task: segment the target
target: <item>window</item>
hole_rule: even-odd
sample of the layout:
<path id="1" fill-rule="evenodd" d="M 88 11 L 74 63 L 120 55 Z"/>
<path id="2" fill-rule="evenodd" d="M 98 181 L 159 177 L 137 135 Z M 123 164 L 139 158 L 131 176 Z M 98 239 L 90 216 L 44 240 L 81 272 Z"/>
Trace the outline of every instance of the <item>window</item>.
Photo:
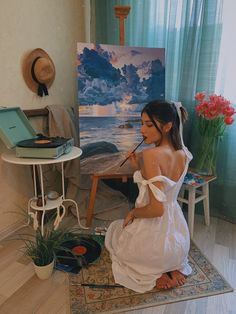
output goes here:
<path id="1" fill-rule="evenodd" d="M 229 99 L 232 103 L 236 104 L 236 40 L 235 36 L 236 22 L 235 16 L 236 8 L 236 0 L 224 0 L 223 15 L 223 26 L 221 43 L 220 52 L 219 62 L 217 74 L 216 87 L 216 93 L 222 94 L 225 97 Z"/>

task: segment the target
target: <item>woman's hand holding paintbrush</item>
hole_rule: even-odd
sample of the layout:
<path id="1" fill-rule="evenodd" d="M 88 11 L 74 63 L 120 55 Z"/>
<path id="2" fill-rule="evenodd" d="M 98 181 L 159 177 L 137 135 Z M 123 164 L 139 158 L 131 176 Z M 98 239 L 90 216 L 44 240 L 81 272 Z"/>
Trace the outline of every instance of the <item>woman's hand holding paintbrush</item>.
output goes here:
<path id="1" fill-rule="evenodd" d="M 143 142 L 144 142 L 145 138 L 143 138 L 141 142 L 131 151 L 125 159 L 120 165 L 120 167 L 122 167 L 128 159 L 132 157 L 134 153 Z"/>

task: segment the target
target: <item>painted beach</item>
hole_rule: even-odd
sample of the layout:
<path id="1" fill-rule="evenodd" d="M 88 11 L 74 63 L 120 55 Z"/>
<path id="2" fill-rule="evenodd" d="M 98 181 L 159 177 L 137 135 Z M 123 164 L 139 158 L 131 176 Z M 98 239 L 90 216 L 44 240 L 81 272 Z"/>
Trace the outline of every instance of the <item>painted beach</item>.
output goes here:
<path id="1" fill-rule="evenodd" d="M 128 151 L 132 149 L 137 143 L 141 141 L 142 137 L 140 133 L 141 122 L 139 116 L 128 117 L 102 116 L 85 116 L 80 118 L 80 126 L 79 124 L 80 132 L 80 146 L 87 144 L 100 141 L 105 141 L 110 142 L 116 145 L 119 151 Z"/>

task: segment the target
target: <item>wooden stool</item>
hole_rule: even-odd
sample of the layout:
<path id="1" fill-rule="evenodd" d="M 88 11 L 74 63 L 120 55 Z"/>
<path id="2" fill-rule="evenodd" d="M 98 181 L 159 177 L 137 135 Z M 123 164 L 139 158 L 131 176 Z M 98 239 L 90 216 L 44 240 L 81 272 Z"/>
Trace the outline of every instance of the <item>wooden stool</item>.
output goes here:
<path id="1" fill-rule="evenodd" d="M 189 183 L 183 183 L 179 195 L 178 200 L 180 204 L 184 203 L 188 204 L 188 223 L 191 239 L 193 236 L 194 226 L 195 204 L 201 201 L 203 201 L 204 211 L 205 223 L 208 227 L 210 223 L 210 218 L 209 197 L 209 182 L 210 182 L 216 179 L 216 176 L 200 176 L 200 178 L 204 181 L 200 183 L 194 183 L 194 186 L 191 182 Z M 188 195 L 186 199 L 184 196 L 186 191 L 188 191 Z M 194 174 L 198 176 L 200 175 Z M 191 173 L 193 172 L 188 172 Z"/>

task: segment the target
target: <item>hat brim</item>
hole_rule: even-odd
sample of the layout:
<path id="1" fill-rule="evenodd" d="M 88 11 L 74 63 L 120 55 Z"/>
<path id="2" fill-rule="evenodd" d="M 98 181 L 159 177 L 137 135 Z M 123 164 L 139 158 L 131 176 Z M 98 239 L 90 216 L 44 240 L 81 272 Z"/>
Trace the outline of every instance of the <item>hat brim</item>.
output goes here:
<path id="1" fill-rule="evenodd" d="M 22 64 L 22 71 L 25 82 L 29 88 L 29 89 L 35 93 L 37 93 L 38 87 L 38 83 L 33 80 L 31 72 L 32 65 L 35 59 L 38 57 L 46 58 L 50 60 L 53 67 L 53 74 L 51 78 L 47 84 L 47 88 L 49 88 L 52 84 L 55 78 L 55 67 L 53 62 L 49 55 L 48 56 L 47 52 L 40 48 L 36 48 L 24 57 Z"/>

